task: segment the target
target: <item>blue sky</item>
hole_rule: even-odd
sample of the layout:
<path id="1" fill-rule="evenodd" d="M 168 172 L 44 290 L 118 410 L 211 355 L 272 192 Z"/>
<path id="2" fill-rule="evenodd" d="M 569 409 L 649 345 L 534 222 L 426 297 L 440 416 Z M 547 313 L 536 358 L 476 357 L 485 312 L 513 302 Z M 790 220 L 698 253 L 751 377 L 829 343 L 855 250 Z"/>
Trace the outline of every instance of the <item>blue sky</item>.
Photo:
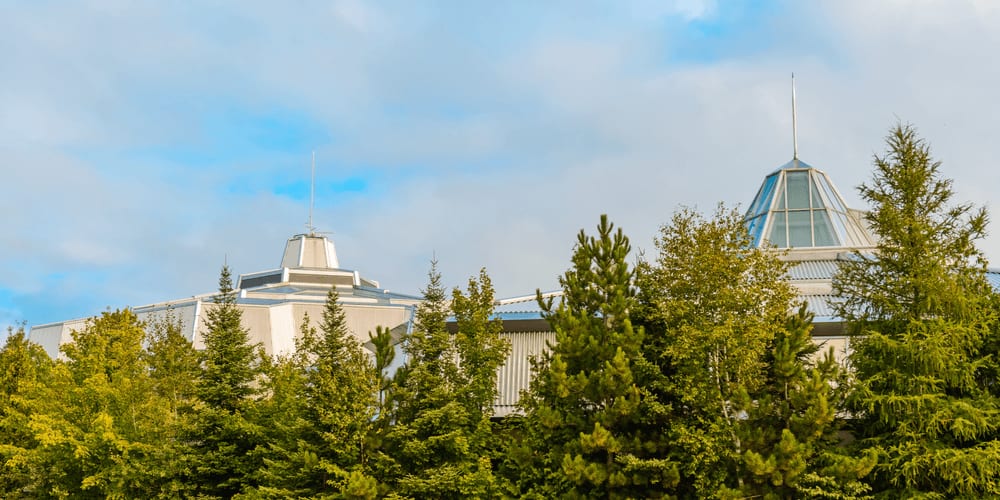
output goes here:
<path id="1" fill-rule="evenodd" d="M 849 202 L 860 209 L 854 187 L 868 179 L 872 153 L 882 150 L 882 138 L 897 119 L 913 123 L 930 143 L 961 198 L 995 209 L 1000 171 L 995 165 L 1000 79 L 1000 8 L 992 1 L 826 1 L 414 2 L 110 2 L 0 3 L 0 211 L 0 328 L 24 321 L 30 326 L 212 291 L 225 258 L 237 274 L 274 268 L 288 237 L 303 231 L 308 215 L 310 152 L 317 156 L 316 226 L 333 234 L 342 266 L 360 271 L 391 290 L 418 293 L 433 255 L 437 255 L 446 282 L 456 286 L 485 266 L 502 297 L 555 288 L 568 260 L 576 231 L 594 226 L 602 212 L 625 229 L 636 249 L 651 249 L 654 233 L 678 207 L 748 204 L 764 175 L 791 158 L 790 72 L 797 73 L 800 157 L 830 173 Z M 1000 237 L 992 236 L 981 245 L 993 262 L 1000 262 Z"/>

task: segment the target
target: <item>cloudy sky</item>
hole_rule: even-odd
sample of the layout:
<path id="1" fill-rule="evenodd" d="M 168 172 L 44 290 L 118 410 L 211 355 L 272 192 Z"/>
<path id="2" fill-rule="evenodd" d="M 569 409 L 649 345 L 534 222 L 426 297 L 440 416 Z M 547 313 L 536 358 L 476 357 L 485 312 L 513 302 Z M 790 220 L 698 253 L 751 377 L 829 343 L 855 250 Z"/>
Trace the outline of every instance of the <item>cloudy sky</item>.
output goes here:
<path id="1" fill-rule="evenodd" d="M 912 123 L 929 142 L 962 199 L 996 208 L 1000 195 L 1000 140 L 1000 3 L 983 1 L 713 1 L 385 2 L 136 2 L 13 2 L 0 4 L 0 326 L 26 322 L 28 326 L 95 314 L 103 310 L 212 292 L 225 258 L 237 274 L 278 267 L 285 239 L 303 231 L 308 215 L 310 151 L 317 152 L 316 225 L 335 239 L 341 263 L 395 291 L 417 293 L 425 282 L 429 259 L 436 254 L 447 285 L 458 285 L 485 265 L 502 297 L 555 288 L 557 275 L 567 267 L 576 231 L 594 226 L 603 212 L 624 229 L 638 249 L 649 249 L 657 228 L 682 204 L 710 211 L 716 203 L 748 204 L 766 174 L 792 157 L 789 73 L 796 72 L 800 157 L 830 174 L 850 203 L 861 209 L 854 187 L 870 178 L 871 154 L 882 150 L 884 133 L 898 120 Z M 1000 228 L 981 245 L 989 257 L 1000 265 Z"/>

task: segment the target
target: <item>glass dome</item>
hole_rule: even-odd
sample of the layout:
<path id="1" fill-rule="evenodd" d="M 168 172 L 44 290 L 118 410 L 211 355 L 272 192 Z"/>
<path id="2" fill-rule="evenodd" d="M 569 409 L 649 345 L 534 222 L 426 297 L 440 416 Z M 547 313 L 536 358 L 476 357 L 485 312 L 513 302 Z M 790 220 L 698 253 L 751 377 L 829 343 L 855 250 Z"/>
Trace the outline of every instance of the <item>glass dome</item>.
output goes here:
<path id="1" fill-rule="evenodd" d="M 827 174 L 797 159 L 793 159 L 766 177 L 748 211 L 745 218 L 754 246 L 760 246 L 768 241 L 778 248 L 845 247 L 855 248 L 873 246 L 873 240 L 855 213 L 848 209 L 843 199 Z"/>

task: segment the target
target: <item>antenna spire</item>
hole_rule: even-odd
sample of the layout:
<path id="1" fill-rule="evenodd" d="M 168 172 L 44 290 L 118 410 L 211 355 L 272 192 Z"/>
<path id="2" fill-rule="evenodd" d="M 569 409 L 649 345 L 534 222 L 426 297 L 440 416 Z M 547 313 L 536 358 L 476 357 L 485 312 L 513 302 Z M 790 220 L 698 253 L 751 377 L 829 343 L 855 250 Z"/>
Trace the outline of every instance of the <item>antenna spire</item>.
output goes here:
<path id="1" fill-rule="evenodd" d="M 791 76 L 792 92 L 792 110 L 793 154 L 793 160 L 798 160 L 797 135 L 796 110 L 796 98 L 794 76 L 794 71 Z"/>
<path id="2" fill-rule="evenodd" d="M 309 217 L 307 227 L 310 236 L 315 235 L 316 228 L 313 224 L 313 217 L 315 194 L 315 150 L 312 151 L 311 175 L 310 198 Z"/>

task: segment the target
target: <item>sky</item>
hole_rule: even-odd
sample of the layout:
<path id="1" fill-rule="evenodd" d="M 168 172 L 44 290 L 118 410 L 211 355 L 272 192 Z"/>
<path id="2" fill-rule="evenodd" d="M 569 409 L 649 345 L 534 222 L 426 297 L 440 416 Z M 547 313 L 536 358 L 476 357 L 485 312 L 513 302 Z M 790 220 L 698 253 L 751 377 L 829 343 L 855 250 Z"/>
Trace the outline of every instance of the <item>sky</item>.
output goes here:
<path id="1" fill-rule="evenodd" d="M 681 206 L 711 212 L 720 201 L 731 207 L 750 203 L 765 175 L 792 158 L 790 74 L 796 73 L 799 157 L 830 174 L 852 208 L 865 208 L 855 188 L 870 179 L 872 155 L 884 151 L 884 136 L 896 122 L 913 124 L 930 145 L 960 199 L 997 210 L 1000 188 L 996 135 L 1000 129 L 1000 3 L 990 1 L 798 0 L 524 1 L 412 1 L 166 2 L 110 0 L 94 2 L 1 2 L 0 14 L 0 329 L 26 322 L 27 327 L 214 291 L 223 262 L 237 274 L 277 268 L 287 237 L 303 232 L 309 216 L 310 152 L 316 155 L 315 225 L 334 239 L 341 264 L 393 291 L 418 294 L 426 283 L 430 260 L 436 257 L 446 285 L 459 286 L 485 266 L 501 298 L 557 288 L 579 229 L 593 230 L 604 212 L 631 238 L 635 252 L 651 253 L 658 229 Z M 1000 268 L 1000 227 L 979 246 Z"/>

